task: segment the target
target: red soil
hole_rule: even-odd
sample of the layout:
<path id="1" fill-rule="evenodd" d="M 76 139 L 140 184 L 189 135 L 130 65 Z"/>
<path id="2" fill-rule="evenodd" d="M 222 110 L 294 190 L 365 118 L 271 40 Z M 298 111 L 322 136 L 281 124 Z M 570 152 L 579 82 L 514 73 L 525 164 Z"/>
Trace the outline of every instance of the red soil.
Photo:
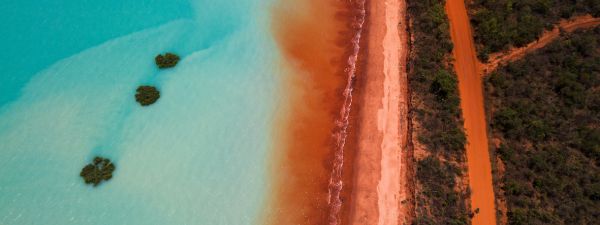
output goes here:
<path id="1" fill-rule="evenodd" d="M 454 44 L 453 55 L 455 59 L 454 66 L 458 76 L 461 104 L 464 120 L 464 124 L 467 136 L 467 143 L 466 148 L 470 190 L 471 190 L 471 206 L 473 210 L 479 209 L 479 213 L 474 216 L 472 220 L 472 225 L 492 225 L 496 224 L 495 198 L 492 182 L 491 160 L 489 155 L 484 108 L 481 65 L 477 59 L 472 35 L 465 5 L 464 0 L 447 0 L 446 9 L 450 21 L 451 37 Z"/>
<path id="2" fill-rule="evenodd" d="M 339 112 L 345 104 L 344 92 L 348 83 L 348 59 L 355 49 L 352 40 L 358 28 L 354 22 L 357 16 L 364 12 L 355 9 L 363 2 L 327 0 L 310 0 L 296 1 L 291 0 L 278 2 L 273 10 L 273 33 L 286 61 L 284 67 L 288 68 L 289 74 L 283 76 L 286 83 L 287 115 L 282 118 L 281 127 L 277 136 L 280 141 L 276 147 L 277 162 L 272 171 L 275 181 L 273 191 L 264 219 L 266 224 L 303 224 L 310 225 L 331 224 L 333 215 L 333 222 L 339 222 L 337 218 L 346 218 L 347 208 L 344 204 L 338 216 L 337 209 L 332 211 L 332 205 L 339 202 L 339 198 L 331 197 L 332 189 L 330 185 L 337 146 L 339 146 L 339 138 L 345 128 Z M 352 159 L 353 143 L 350 139 L 346 144 L 344 163 Z M 350 190 L 348 185 L 341 194 L 340 199 L 346 199 Z M 351 176 L 344 173 L 343 183 L 348 183 Z M 351 171 L 350 163 L 345 163 L 344 171 Z"/>

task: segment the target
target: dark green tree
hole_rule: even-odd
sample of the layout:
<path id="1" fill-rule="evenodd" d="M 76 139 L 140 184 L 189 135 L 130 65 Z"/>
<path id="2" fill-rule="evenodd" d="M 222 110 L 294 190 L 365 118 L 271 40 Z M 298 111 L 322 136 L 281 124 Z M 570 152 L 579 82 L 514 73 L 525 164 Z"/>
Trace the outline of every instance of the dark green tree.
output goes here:
<path id="1" fill-rule="evenodd" d="M 80 175 L 84 180 L 85 184 L 91 184 L 95 186 L 99 185 L 101 182 L 110 180 L 112 177 L 112 175 L 116 168 L 115 166 L 109 159 L 96 156 L 93 160 L 93 162 L 87 165 L 81 170 Z"/>
<path id="2" fill-rule="evenodd" d="M 157 66 L 161 69 L 167 68 L 171 68 L 175 66 L 176 66 L 180 59 L 181 58 L 177 55 L 172 53 L 167 53 L 163 55 L 160 55 L 160 54 L 155 57 L 155 62 Z"/>
<path id="3" fill-rule="evenodd" d="M 151 86 L 139 86 L 136 90 L 135 98 L 138 103 L 143 106 L 147 106 L 152 104 L 156 102 L 160 97 L 160 93 L 155 87 Z"/>

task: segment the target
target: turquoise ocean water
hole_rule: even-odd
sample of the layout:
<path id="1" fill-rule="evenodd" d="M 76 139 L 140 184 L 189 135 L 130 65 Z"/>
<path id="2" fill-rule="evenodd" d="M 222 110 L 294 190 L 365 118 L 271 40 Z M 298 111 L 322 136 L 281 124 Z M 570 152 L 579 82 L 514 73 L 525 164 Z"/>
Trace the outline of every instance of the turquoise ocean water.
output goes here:
<path id="1" fill-rule="evenodd" d="M 280 57 L 269 29 L 270 0 L 143 0 L 6 0 L 0 8 L 0 17 L 4 25 L 0 41 L 0 190 L 0 225 L 128 224 L 153 225 L 203 224 L 210 225 L 242 225 L 256 223 L 264 205 L 269 187 L 267 173 L 268 157 L 272 147 L 272 125 L 279 100 L 278 79 Z M 96 154 L 114 160 L 117 168 L 112 179 L 95 188 L 84 184 L 78 173 Z M 162 92 L 157 104 L 142 108 L 135 102 L 134 93 L 138 85 L 155 85 Z M 183 58 L 176 68 L 158 71 L 153 61 L 154 55 L 167 51 L 175 52 Z"/>

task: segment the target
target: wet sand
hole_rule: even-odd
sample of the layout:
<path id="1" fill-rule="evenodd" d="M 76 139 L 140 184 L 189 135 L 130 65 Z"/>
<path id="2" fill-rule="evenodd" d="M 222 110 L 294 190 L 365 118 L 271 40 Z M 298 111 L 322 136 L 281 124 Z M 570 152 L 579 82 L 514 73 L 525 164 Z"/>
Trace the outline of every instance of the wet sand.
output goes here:
<path id="1" fill-rule="evenodd" d="M 313 0 L 294 1 L 290 0 L 278 2 L 273 10 L 273 33 L 285 59 L 284 67 L 289 69 L 288 74 L 284 75 L 286 107 L 284 115 L 276 131 L 275 162 L 272 169 L 274 185 L 263 220 L 267 224 L 304 224 L 308 225 L 339 224 L 341 219 L 346 217 L 347 211 L 342 203 L 351 189 L 351 185 L 342 185 L 350 182 L 351 176 L 346 175 L 353 170 L 342 163 L 352 159 L 344 156 L 352 155 L 352 144 L 345 141 L 350 124 L 349 113 L 352 80 L 348 74 L 353 74 L 357 39 L 356 35 L 361 29 L 361 22 L 356 20 L 364 17 L 364 2 L 359 1 Z"/>
<path id="2" fill-rule="evenodd" d="M 408 223 L 409 205 L 400 203 L 408 198 L 407 177 L 407 161 L 403 154 L 408 153 L 407 149 L 408 125 L 408 102 L 406 65 L 408 48 L 408 36 L 406 30 L 406 3 L 402 0 L 386 0 L 384 1 L 372 1 L 369 8 L 368 19 L 369 29 L 366 71 L 359 115 L 360 130 L 358 134 L 358 150 L 355 157 L 354 180 L 350 219 L 350 224 L 360 225 L 364 224 L 373 225 L 394 225 Z"/>
<path id="3" fill-rule="evenodd" d="M 458 76 L 461 105 L 468 142 L 466 146 L 469 181 L 471 193 L 471 206 L 473 210 L 479 209 L 479 213 L 474 216 L 472 220 L 472 225 L 492 225 L 496 224 L 495 198 L 492 183 L 491 163 L 489 154 L 487 137 L 482 84 L 482 73 L 481 66 L 476 56 L 476 52 L 465 5 L 464 0 L 447 0 L 446 9 L 450 21 L 451 37 L 454 44 L 453 55 L 455 59 L 454 66 Z"/>

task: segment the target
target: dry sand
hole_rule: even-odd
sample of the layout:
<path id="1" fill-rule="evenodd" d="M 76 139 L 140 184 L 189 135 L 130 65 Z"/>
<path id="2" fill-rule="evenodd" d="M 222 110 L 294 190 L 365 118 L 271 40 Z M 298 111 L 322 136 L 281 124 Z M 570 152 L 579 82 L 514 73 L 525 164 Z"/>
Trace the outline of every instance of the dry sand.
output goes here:
<path id="1" fill-rule="evenodd" d="M 467 137 L 467 143 L 466 147 L 469 182 L 471 193 L 471 206 L 473 210 L 479 209 L 479 213 L 474 216 L 472 220 L 472 225 L 492 225 L 496 224 L 496 216 L 494 190 L 492 184 L 492 179 L 491 162 L 489 154 L 487 137 L 482 84 L 482 75 L 481 66 L 476 56 L 475 46 L 465 5 L 464 0 L 447 0 L 446 9 L 450 21 L 451 37 L 454 44 L 453 54 L 455 61 L 454 66 L 458 77 L 462 111 L 464 119 L 464 124 Z"/>
<path id="2" fill-rule="evenodd" d="M 408 101 L 406 65 L 408 49 L 408 36 L 405 23 L 406 3 L 402 0 L 386 0 L 370 2 L 369 17 L 368 58 L 363 96 L 361 100 L 359 141 L 354 170 L 354 184 L 350 220 L 350 224 L 361 225 L 395 225 L 408 223 L 408 204 L 401 203 L 408 198 L 407 181 L 407 163 L 404 156 L 407 152 L 408 122 Z"/>

